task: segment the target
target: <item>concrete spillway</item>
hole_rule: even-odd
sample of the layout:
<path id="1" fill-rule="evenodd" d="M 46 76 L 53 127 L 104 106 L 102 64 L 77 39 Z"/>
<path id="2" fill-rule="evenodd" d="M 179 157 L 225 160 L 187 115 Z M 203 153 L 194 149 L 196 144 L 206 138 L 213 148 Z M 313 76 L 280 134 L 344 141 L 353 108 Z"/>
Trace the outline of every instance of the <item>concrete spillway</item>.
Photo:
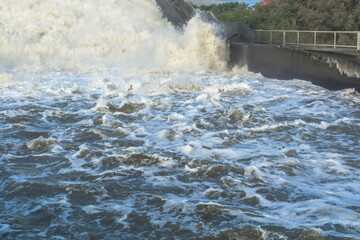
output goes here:
<path id="1" fill-rule="evenodd" d="M 195 10 L 191 4 L 191 3 L 186 0 L 156 0 L 157 3 L 161 9 L 164 17 L 170 21 L 173 25 L 180 28 L 186 24 L 186 22 L 190 20 L 195 14 Z"/>

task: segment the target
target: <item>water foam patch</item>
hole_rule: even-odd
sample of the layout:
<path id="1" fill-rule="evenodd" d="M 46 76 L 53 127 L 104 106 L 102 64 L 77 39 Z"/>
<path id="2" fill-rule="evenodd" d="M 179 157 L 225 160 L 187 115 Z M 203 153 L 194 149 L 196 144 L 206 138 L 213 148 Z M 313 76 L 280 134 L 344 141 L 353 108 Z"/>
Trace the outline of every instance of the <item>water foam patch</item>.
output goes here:
<path id="1" fill-rule="evenodd" d="M 126 0 L 107 2 L 86 0 L 81 2 L 75 2 L 70 0 L 54 2 L 33 0 L 25 2 L 21 1 L 14 2 L 6 0 L 2 2 L 0 10 L 0 22 L 6 22 L 1 29 L 0 36 L 0 55 L 2 71 L 14 69 L 45 69 L 78 71 L 83 72 L 122 66 L 124 70 L 141 68 L 164 71 L 184 71 L 191 72 L 213 70 L 224 70 L 226 66 L 227 52 L 225 44 L 216 34 L 216 27 L 212 25 L 202 22 L 198 16 L 190 20 L 182 32 L 176 31 L 169 22 L 162 18 L 160 11 L 154 1 L 140 0 L 130 1 Z M 139 14 L 130 14 L 133 10 Z M 22 29 L 21 33 L 16 29 Z M 203 51 L 204 47 L 208 51 Z"/>

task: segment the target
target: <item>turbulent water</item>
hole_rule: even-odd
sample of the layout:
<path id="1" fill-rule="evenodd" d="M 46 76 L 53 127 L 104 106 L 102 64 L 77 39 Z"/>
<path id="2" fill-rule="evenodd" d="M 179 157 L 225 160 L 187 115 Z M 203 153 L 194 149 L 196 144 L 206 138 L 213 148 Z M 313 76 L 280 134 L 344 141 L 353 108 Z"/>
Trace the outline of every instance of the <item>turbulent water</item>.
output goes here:
<path id="1" fill-rule="evenodd" d="M 161 15 L 159 8 L 150 0 L 75 1 L 65 0 L 34 0 L 20 1 L 0 0 L 0 238 L 13 239 L 360 239 L 360 95 L 352 90 L 329 91 L 300 80 L 284 81 L 266 78 L 243 69 L 234 69 L 226 73 L 227 47 L 216 34 L 216 27 L 206 24 L 196 17 L 179 33 Z"/>

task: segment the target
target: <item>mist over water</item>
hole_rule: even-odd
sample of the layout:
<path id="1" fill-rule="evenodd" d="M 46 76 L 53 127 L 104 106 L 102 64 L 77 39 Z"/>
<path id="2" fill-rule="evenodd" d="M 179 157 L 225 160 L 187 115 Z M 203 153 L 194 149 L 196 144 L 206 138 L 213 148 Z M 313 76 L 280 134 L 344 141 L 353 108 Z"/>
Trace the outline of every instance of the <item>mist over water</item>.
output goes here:
<path id="1" fill-rule="evenodd" d="M 360 131 L 360 96 L 352 90 L 329 91 L 300 80 L 283 81 L 264 77 L 250 72 L 245 68 L 225 72 L 228 55 L 226 45 L 218 36 L 216 27 L 203 22 L 197 17 L 191 20 L 183 31 L 176 31 L 164 18 L 153 0 L 77 1 L 40 0 L 16 1 L 0 0 L 0 238 L 9 239 L 282 239 L 360 239 L 359 181 Z"/>

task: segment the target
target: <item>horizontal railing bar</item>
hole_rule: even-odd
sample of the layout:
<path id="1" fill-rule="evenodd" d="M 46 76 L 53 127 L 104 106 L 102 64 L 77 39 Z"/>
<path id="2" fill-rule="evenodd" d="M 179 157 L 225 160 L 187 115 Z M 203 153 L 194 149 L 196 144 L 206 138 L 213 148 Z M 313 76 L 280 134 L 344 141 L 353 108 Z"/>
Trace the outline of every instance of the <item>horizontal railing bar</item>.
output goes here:
<path id="1" fill-rule="evenodd" d="M 336 45 L 336 47 L 349 48 L 355 48 L 356 50 L 357 46 L 355 45 Z"/>
<path id="2" fill-rule="evenodd" d="M 318 44 L 317 42 L 316 46 L 319 46 L 332 47 L 335 45 L 333 44 Z M 337 44 L 334 46 L 338 47 L 342 47 L 346 46 L 351 47 L 356 47 L 356 45 L 337 45 Z M 308 44 L 311 45 L 315 45 L 313 44 Z"/>
<path id="3" fill-rule="evenodd" d="M 357 48 L 357 46 L 351 45 L 335 45 L 335 47 L 350 48 Z M 315 47 L 334 47 L 334 45 L 333 44 L 329 45 L 331 44 L 316 44 Z M 314 44 L 298 44 L 299 46 L 313 46 L 314 48 Z M 284 45 L 298 45 L 296 44 L 298 43 L 287 43 Z"/>
<path id="4" fill-rule="evenodd" d="M 303 33 L 334 33 L 353 34 L 360 33 L 360 31 L 319 31 L 301 30 L 266 30 L 256 29 L 255 32 L 284 32 L 291 33 L 289 32 L 298 33 L 296 32 Z"/>
<path id="5" fill-rule="evenodd" d="M 312 43 L 307 44 L 303 43 L 298 43 L 300 44 L 293 42 L 295 43 L 286 43 L 285 46 L 288 45 L 308 46 L 310 46 L 314 47 L 314 44 Z M 355 48 L 356 50 L 357 46 L 355 45 L 335 45 L 335 47 L 346 48 Z M 315 47 L 334 47 L 334 45 L 332 44 L 316 44 Z M 283 43 L 281 42 L 272 42 L 271 45 L 283 45 Z M 258 41 L 255 43 L 269 43 L 269 41 Z"/>

